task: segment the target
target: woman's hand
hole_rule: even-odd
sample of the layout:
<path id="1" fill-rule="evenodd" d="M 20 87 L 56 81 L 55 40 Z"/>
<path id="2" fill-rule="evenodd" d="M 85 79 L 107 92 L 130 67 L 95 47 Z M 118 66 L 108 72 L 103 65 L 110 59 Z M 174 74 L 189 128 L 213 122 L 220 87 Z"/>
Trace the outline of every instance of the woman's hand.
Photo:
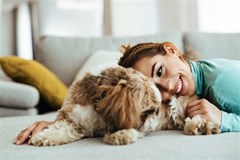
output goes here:
<path id="1" fill-rule="evenodd" d="M 221 124 L 221 120 L 222 116 L 221 114 L 221 110 L 218 109 L 215 105 L 211 104 L 208 100 L 204 99 L 200 99 L 189 103 L 186 109 L 186 115 L 190 117 L 191 118 L 196 115 L 198 115 L 202 118 L 208 121 L 211 121 L 216 124 L 220 126 Z"/>
<path id="2" fill-rule="evenodd" d="M 40 121 L 38 121 L 36 122 L 27 128 L 21 131 L 18 135 L 14 141 L 15 144 L 20 145 L 27 141 L 27 139 L 28 141 L 30 137 L 36 134 L 44 129 L 48 126 L 54 123 L 55 122 Z M 29 144 L 30 144 L 29 140 L 28 143 Z"/>

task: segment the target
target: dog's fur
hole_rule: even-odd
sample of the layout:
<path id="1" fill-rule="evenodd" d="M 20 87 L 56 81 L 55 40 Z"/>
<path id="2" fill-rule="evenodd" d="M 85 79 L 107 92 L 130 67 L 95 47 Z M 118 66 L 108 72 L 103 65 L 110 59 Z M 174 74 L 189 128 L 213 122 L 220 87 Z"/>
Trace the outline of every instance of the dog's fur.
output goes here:
<path id="1" fill-rule="evenodd" d="M 118 66 L 105 69 L 99 74 L 95 75 L 88 73 L 80 80 L 74 82 L 71 86 L 63 104 L 54 123 L 47 128 L 35 135 L 31 137 L 30 141 L 33 145 L 42 146 L 50 146 L 59 145 L 75 141 L 85 137 L 93 137 L 104 136 L 104 142 L 110 144 L 119 145 L 132 143 L 144 136 L 147 132 L 169 129 L 184 129 L 184 133 L 193 135 L 202 134 L 211 134 L 220 133 L 219 126 L 211 122 L 207 122 L 198 116 L 186 119 L 184 112 L 188 102 L 196 99 L 196 96 L 190 97 L 185 97 L 173 98 L 169 105 L 161 103 L 161 96 L 152 79 L 148 78 L 139 72 L 130 68 L 128 69 Z"/>

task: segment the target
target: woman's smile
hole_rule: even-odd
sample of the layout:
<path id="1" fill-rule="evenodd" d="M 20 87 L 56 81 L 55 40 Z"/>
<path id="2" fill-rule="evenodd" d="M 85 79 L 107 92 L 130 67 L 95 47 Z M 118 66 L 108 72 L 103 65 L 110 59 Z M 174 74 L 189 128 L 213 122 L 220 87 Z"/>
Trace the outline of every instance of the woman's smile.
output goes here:
<path id="1" fill-rule="evenodd" d="M 179 77 L 179 79 L 176 85 L 175 84 L 174 92 L 175 94 L 179 94 L 182 89 L 183 85 L 183 83 L 181 77 Z"/>

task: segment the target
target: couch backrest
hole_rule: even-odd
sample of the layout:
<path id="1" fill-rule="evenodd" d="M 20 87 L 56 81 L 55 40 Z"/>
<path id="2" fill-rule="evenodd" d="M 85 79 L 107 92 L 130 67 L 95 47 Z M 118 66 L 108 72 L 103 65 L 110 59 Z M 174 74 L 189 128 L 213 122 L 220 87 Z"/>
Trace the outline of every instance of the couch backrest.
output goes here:
<path id="1" fill-rule="evenodd" d="M 58 37 L 48 36 L 42 37 L 37 45 L 37 51 L 35 55 L 35 59 L 43 64 L 57 75 L 65 84 L 69 85 L 73 82 L 74 77 L 80 68 L 89 56 L 98 50 L 110 50 L 114 51 L 119 50 L 120 46 L 124 44 L 129 44 L 134 45 L 141 42 L 157 42 L 170 41 L 174 43 L 182 50 L 183 46 L 182 45 L 182 33 L 161 33 L 163 34 L 150 35 L 146 36 L 130 37 L 120 37 L 116 38 L 112 37 L 94 38 L 80 38 Z"/>
<path id="2" fill-rule="evenodd" d="M 185 33 L 183 39 L 183 45 L 186 50 L 193 50 L 197 51 L 202 59 L 220 58 L 235 59 L 240 60 L 240 33 L 226 33 L 222 34 L 218 33 Z"/>
<path id="3" fill-rule="evenodd" d="M 186 34 L 170 32 L 172 33 L 162 33 L 154 35 L 143 36 L 133 37 L 120 37 L 116 38 L 112 37 L 94 38 L 83 38 L 61 37 L 48 36 L 42 37 L 37 45 L 37 50 L 35 54 L 35 59 L 43 64 L 57 75 L 65 84 L 70 85 L 74 79 L 75 75 L 89 56 L 98 50 L 110 50 L 114 51 L 119 50 L 120 46 L 124 44 L 129 44 L 133 45 L 137 43 L 146 42 L 159 42 L 170 41 L 176 44 L 179 49 L 185 52 L 186 51 L 195 50 L 199 53 L 200 57 L 204 59 L 213 58 L 223 58 L 236 59 L 240 60 L 240 33 L 234 34 L 224 34 L 202 33 L 184 33 Z"/>

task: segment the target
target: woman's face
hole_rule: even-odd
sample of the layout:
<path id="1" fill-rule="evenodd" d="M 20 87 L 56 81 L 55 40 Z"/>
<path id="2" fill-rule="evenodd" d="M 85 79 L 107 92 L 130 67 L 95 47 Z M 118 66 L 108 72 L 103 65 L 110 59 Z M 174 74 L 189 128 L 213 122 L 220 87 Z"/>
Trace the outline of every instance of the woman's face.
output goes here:
<path id="1" fill-rule="evenodd" d="M 178 54 L 176 53 L 168 53 L 165 55 L 156 55 L 152 57 L 145 57 L 136 62 L 133 67 L 134 69 L 138 70 L 148 77 L 152 77 L 156 85 L 160 91 L 162 96 L 163 102 L 168 102 L 170 101 L 172 96 L 174 95 L 178 96 L 182 95 L 182 96 L 186 95 L 190 96 L 194 94 L 195 90 L 196 87 L 195 82 L 188 63 L 180 59 Z"/>

